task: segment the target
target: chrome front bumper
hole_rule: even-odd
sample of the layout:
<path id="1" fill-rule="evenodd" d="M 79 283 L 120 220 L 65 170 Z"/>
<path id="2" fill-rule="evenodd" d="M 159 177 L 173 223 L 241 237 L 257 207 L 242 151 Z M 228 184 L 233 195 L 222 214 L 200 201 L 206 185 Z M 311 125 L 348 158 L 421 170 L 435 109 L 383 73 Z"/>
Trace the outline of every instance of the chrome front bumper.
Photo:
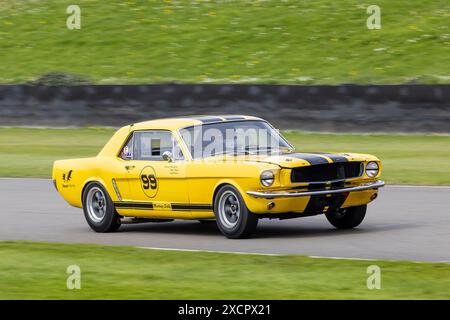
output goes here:
<path id="1" fill-rule="evenodd" d="M 321 195 L 333 194 L 351 192 L 356 191 L 360 191 L 379 188 L 385 185 L 384 181 L 379 180 L 374 182 L 363 184 L 357 186 L 331 189 L 316 190 L 312 191 L 292 192 L 267 192 L 247 191 L 248 195 L 258 198 L 268 198 L 270 199 L 275 198 L 298 197 Z"/>

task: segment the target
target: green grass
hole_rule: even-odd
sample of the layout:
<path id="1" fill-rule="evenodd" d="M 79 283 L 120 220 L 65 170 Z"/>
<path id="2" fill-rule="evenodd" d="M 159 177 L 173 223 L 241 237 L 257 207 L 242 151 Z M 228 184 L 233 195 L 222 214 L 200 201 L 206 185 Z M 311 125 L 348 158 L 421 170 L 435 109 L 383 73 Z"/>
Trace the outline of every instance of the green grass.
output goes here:
<path id="1" fill-rule="evenodd" d="M 450 185 L 450 136 L 422 135 L 351 135 L 304 133 L 292 131 L 283 133 L 287 139 L 296 146 L 298 151 L 316 151 L 370 153 L 377 156 L 383 161 L 384 169 L 382 178 L 391 183 L 435 185 Z M 102 128 L 58 129 L 0 128 L 0 176 L 7 177 L 50 177 L 53 161 L 59 159 L 95 156 L 113 133 L 114 129 Z"/>
<path id="2" fill-rule="evenodd" d="M 218 83 L 241 82 L 264 83 L 403 83 L 407 82 L 436 83 L 448 83 L 450 78 L 448 70 L 450 37 L 448 28 L 450 12 L 447 0 L 424 1 L 420 0 L 401 1 L 379 0 L 375 3 L 381 7 L 382 30 L 368 30 L 366 26 L 367 8 L 372 2 L 347 0 L 337 1 L 326 0 L 306 1 L 251 1 L 231 0 L 227 1 L 115 0 L 108 1 L 80 0 L 75 2 L 81 7 L 81 30 L 67 30 L 66 25 L 66 7 L 73 2 L 62 0 L 46 0 L 36 1 L 9 0 L 0 2 L 0 83 L 23 83 L 51 71 L 59 71 L 85 75 L 97 83 L 112 83 L 211 82 Z"/>
<path id="3" fill-rule="evenodd" d="M 51 177 L 51 173 L 53 162 L 58 159 L 86 157 L 95 156 L 113 134 L 115 130 L 111 129 L 95 128 L 77 129 L 28 129 L 16 128 L 12 129 L 4 128 L 0 128 L 0 176 L 7 177 Z"/>
<path id="4" fill-rule="evenodd" d="M 140 249 L 129 247 L 19 242 L 0 242 L 0 299 L 450 299 L 450 264 L 431 263 L 316 259 L 299 256 L 258 256 L 252 255 L 164 251 Z M 81 270 L 81 290 L 68 290 L 66 286 L 67 277 L 66 270 L 69 265 L 78 265 Z M 366 285 L 368 265 L 378 265 L 381 269 L 381 290 L 368 290 Z"/>

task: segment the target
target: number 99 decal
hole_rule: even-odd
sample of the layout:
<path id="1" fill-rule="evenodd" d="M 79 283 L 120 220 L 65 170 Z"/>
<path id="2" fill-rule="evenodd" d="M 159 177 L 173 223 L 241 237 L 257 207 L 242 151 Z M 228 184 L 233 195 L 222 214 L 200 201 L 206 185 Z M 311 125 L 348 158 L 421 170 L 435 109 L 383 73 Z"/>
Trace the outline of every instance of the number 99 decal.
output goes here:
<path id="1" fill-rule="evenodd" d="M 158 191 L 159 184 L 157 179 L 155 170 L 151 166 L 148 166 L 144 167 L 140 174 L 140 180 L 142 189 L 145 194 L 150 198 L 151 198 L 155 197 Z"/>

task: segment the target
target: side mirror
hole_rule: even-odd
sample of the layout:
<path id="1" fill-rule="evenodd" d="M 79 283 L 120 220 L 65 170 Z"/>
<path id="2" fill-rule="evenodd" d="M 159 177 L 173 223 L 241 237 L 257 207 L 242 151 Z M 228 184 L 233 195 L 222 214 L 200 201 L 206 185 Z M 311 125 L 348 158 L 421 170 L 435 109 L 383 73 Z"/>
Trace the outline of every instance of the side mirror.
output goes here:
<path id="1" fill-rule="evenodd" d="M 163 160 L 167 161 L 168 162 L 172 162 L 173 160 L 173 156 L 171 152 L 169 151 L 165 151 L 162 155 Z"/>

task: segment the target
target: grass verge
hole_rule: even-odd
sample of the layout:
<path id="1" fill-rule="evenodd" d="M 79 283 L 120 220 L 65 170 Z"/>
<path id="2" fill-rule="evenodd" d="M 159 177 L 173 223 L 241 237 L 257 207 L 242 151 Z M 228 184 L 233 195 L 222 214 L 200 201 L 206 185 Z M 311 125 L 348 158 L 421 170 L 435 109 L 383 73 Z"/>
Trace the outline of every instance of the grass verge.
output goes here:
<path id="1" fill-rule="evenodd" d="M 450 136 L 420 135 L 364 135 L 354 134 L 350 135 L 305 133 L 293 131 L 284 132 L 285 137 L 301 151 L 353 152 L 374 154 L 383 161 L 384 169 L 382 177 L 389 183 L 417 184 L 428 185 L 450 185 Z M 59 129 L 0 128 L 0 176 L 7 177 L 50 177 L 53 160 L 68 158 L 95 156 L 113 133 L 115 129 L 101 128 Z"/>
<path id="2" fill-rule="evenodd" d="M 293 83 L 304 84 L 315 83 L 326 84 L 349 83 L 449 83 L 448 63 L 449 35 L 448 28 L 449 8 L 447 0 L 423 1 L 419 0 L 401 1 L 380 0 L 376 2 L 381 11 L 381 30 L 369 30 L 366 23 L 369 17 L 367 9 L 371 3 L 350 0 L 282 1 L 235 0 L 225 1 L 163 1 L 79 0 L 75 2 L 81 8 L 81 30 L 69 30 L 66 26 L 68 2 L 64 0 L 31 1 L 9 0 L 0 2 L 0 58 L 1 64 L 0 83 L 20 83 L 32 80 L 51 71 L 67 72 L 85 76 L 95 83 L 153 83 L 170 82 L 193 83 Z"/>
<path id="3" fill-rule="evenodd" d="M 23 242 L 0 242 L 0 299 L 450 299 L 450 265 L 435 263 L 317 259 L 299 256 L 267 256 L 151 250 L 128 247 L 119 247 L 78 244 L 58 244 Z M 78 265 L 81 270 L 81 290 L 67 290 L 66 283 L 68 275 L 66 271 L 69 265 Z M 367 269 L 368 265 L 378 265 L 381 269 L 381 290 L 371 290 L 367 289 Z"/>

